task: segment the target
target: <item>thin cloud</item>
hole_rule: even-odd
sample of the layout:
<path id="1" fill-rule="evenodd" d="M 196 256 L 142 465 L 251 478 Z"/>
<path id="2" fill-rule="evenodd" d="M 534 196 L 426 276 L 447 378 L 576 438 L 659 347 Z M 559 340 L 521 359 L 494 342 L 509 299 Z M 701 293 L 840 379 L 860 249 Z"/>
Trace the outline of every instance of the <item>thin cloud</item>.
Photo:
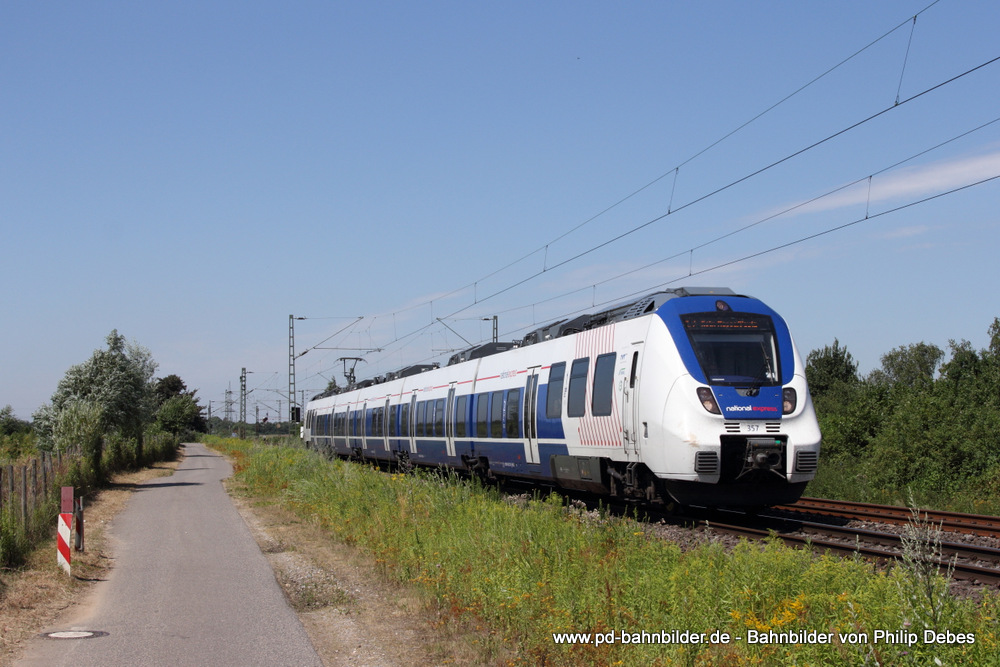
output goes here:
<path id="1" fill-rule="evenodd" d="M 802 204 L 782 207 L 783 218 L 810 213 L 825 212 L 853 206 L 872 206 L 900 199 L 915 199 L 977 182 L 1000 174 L 1000 150 L 990 153 L 950 160 L 914 167 L 903 168 L 874 176 L 870 182 L 866 180 L 851 184 L 831 194 Z"/>
<path id="2" fill-rule="evenodd" d="M 887 232 L 881 235 L 881 238 L 888 240 L 909 238 L 925 234 L 932 228 L 926 225 L 925 225 L 913 226 L 901 227 Z"/>

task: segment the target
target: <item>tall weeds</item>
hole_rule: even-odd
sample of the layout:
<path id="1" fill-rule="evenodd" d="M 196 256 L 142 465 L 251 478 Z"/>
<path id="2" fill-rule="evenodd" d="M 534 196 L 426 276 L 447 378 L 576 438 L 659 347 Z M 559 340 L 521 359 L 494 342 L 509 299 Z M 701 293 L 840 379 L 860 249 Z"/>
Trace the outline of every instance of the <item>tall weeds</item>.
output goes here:
<path id="1" fill-rule="evenodd" d="M 235 456 L 238 477 L 252 495 L 270 497 L 324 526 L 337 539 L 355 545 L 389 576 L 422 589 L 435 600 L 443 616 L 480 628 L 483 646 L 511 646 L 524 664 L 567 665 L 591 664 L 624 665 L 821 665 L 904 664 L 918 651 L 887 642 L 858 645 L 838 639 L 828 643 L 790 642 L 749 643 L 748 631 L 853 633 L 873 640 L 875 630 L 899 630 L 911 612 L 896 591 L 911 576 L 904 568 L 885 574 L 866 564 L 792 550 L 775 541 L 764 544 L 743 543 L 730 551 L 712 542 L 683 553 L 677 546 L 649 534 L 645 525 L 630 519 L 604 516 L 566 504 L 557 496 L 524 498 L 514 502 L 445 473 L 386 474 L 360 465 L 326 461 L 312 452 L 282 447 L 255 446 L 237 441 L 215 441 L 214 445 Z M 975 645 L 934 645 L 932 654 L 950 664 L 988 664 L 997 649 L 998 598 L 988 593 L 979 605 L 959 600 L 941 608 L 937 627 L 977 634 Z M 676 630 L 700 633 L 727 632 L 734 638 L 728 643 L 622 643 L 623 633 L 662 633 Z M 615 643 L 556 644 L 554 632 L 615 633 Z M 487 650 L 486 660 L 498 659 Z"/>

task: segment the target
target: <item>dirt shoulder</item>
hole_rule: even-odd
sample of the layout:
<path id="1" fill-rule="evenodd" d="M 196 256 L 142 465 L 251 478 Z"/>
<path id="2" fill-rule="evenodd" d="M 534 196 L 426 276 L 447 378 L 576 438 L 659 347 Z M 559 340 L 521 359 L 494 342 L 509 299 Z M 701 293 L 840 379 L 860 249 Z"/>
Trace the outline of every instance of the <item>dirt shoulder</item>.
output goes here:
<path id="1" fill-rule="evenodd" d="M 440 618 L 429 600 L 417 592 L 388 579 L 356 549 L 335 542 L 316 525 L 302 520 L 277 505 L 256 502 L 229 489 L 237 507 L 271 565 L 277 579 L 308 633 L 316 650 L 327 666 L 363 665 L 371 667 L 426 665 L 476 665 L 494 662 L 484 657 L 482 644 L 475 630 Z"/>

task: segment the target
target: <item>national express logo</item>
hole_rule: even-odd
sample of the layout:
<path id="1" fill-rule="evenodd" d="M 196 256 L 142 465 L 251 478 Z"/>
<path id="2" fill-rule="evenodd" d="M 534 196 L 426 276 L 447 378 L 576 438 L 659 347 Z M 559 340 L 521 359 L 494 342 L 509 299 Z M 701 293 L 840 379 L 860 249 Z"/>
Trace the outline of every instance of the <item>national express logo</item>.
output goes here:
<path id="1" fill-rule="evenodd" d="M 772 412 L 776 413 L 778 411 L 777 407 L 771 406 L 743 406 L 738 405 L 734 406 L 727 406 L 725 409 L 732 412 Z"/>

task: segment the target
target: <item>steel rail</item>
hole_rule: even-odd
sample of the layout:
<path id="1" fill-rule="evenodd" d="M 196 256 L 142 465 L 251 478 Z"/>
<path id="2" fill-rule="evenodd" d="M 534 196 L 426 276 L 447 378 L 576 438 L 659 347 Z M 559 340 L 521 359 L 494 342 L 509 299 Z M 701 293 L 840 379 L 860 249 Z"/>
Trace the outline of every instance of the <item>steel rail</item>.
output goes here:
<path id="1" fill-rule="evenodd" d="M 914 511 L 905 507 L 846 501 L 838 501 L 804 497 L 794 504 L 778 506 L 774 508 L 789 512 L 819 514 L 858 520 L 867 520 L 904 525 L 913 519 Z M 929 521 L 945 530 L 1000 539 L 1000 517 L 933 510 L 918 510 L 921 516 L 925 516 Z"/>
<path id="2" fill-rule="evenodd" d="M 858 555 L 865 558 L 887 563 L 901 560 L 902 556 L 897 552 L 865 545 L 857 542 L 853 545 L 844 542 L 825 539 L 817 539 L 811 536 L 803 536 L 783 534 L 771 530 L 705 521 L 702 530 L 715 531 L 737 536 L 760 540 L 775 538 L 790 546 L 798 548 L 807 548 L 819 553 L 831 552 L 843 555 Z M 1000 583 L 1000 570 L 948 559 L 934 559 L 933 562 L 941 573 L 947 573 L 950 569 L 952 578 L 970 581 L 975 583 L 996 585 Z"/>

